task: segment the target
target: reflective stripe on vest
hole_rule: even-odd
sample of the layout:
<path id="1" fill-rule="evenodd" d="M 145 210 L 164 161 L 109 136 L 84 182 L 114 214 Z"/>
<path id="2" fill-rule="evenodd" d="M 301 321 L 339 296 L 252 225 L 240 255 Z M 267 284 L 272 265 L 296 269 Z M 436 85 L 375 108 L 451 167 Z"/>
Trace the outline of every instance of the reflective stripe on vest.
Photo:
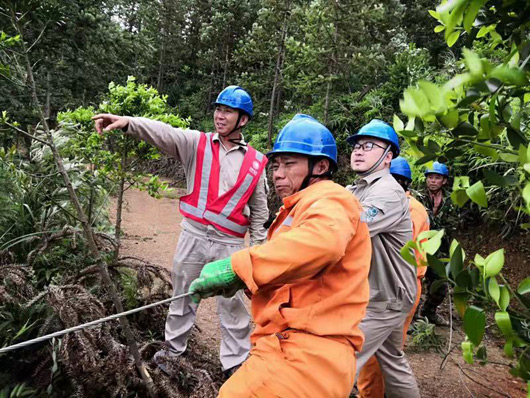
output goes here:
<path id="1" fill-rule="evenodd" d="M 218 159 L 218 147 L 213 147 L 213 134 L 210 133 L 201 137 L 196 167 L 195 184 L 199 183 L 200 187 L 198 193 L 195 185 L 192 193 L 181 198 L 180 203 L 180 210 L 182 214 L 204 224 L 212 224 L 232 235 L 243 237 L 248 229 L 249 223 L 242 213 L 243 209 L 256 185 L 267 161 L 264 155 L 249 147 L 245 156 L 240 173 L 247 169 L 245 176 L 238 176 L 237 186 L 233 187 L 221 196 L 213 197 L 209 192 L 213 181 L 213 186 L 218 188 L 218 180 L 211 180 L 211 178 L 218 179 L 220 175 L 212 175 L 211 170 L 215 168 L 213 163 L 219 170 Z M 200 171 L 200 182 L 197 178 Z M 238 206 L 236 213 L 232 215 Z M 228 218 L 236 218 L 236 221 Z"/>

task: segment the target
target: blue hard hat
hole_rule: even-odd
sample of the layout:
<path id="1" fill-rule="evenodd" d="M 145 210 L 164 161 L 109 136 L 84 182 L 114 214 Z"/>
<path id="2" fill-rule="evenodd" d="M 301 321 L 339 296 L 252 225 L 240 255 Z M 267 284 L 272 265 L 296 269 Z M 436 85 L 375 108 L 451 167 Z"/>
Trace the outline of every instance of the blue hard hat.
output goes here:
<path id="1" fill-rule="evenodd" d="M 330 130 L 311 116 L 303 114 L 296 114 L 280 131 L 272 150 L 266 154 L 269 158 L 272 155 L 284 153 L 295 153 L 310 156 L 321 156 L 330 159 L 335 167 L 337 167 L 337 149 L 335 140 Z"/>
<path id="2" fill-rule="evenodd" d="M 357 133 L 347 138 L 348 143 L 353 146 L 359 138 L 364 137 L 370 137 L 377 138 L 389 143 L 391 145 L 393 153 L 393 158 L 399 157 L 400 149 L 399 142 L 397 134 L 393 128 L 386 123 L 382 121 L 377 119 L 373 119 L 367 124 L 361 127 Z"/>
<path id="3" fill-rule="evenodd" d="M 235 85 L 231 85 L 222 90 L 219 94 L 215 102 L 215 105 L 224 105 L 228 106 L 232 108 L 241 110 L 247 114 L 251 117 L 253 116 L 253 104 L 251 96 L 242 88 Z"/>
<path id="4" fill-rule="evenodd" d="M 442 163 L 436 162 L 434 162 L 431 168 L 427 168 L 424 174 L 425 174 L 426 177 L 428 174 L 438 174 L 442 175 L 446 177 L 449 177 L 449 171 L 446 165 Z"/>
<path id="5" fill-rule="evenodd" d="M 402 157 L 398 157 L 394 159 L 393 159 L 391 163 L 390 169 L 390 173 L 394 175 L 398 175 L 403 177 L 409 180 L 410 181 L 412 181 L 412 175 L 410 166 L 406 159 Z"/>

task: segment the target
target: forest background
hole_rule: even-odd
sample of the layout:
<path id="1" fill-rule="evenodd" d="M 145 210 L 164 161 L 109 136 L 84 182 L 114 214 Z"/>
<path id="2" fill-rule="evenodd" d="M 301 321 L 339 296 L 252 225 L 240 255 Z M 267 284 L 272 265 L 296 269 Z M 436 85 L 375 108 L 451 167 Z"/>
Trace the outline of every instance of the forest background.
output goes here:
<path id="1" fill-rule="evenodd" d="M 5 268 L 0 277 L 0 343 L 7 345 L 87 320 L 118 307 L 104 270 L 109 270 L 126 309 L 157 299 L 168 293 L 167 278 L 150 265 L 119 257 L 120 205 L 114 226 L 109 223 L 105 205 L 108 192 L 123 198 L 124 191 L 134 185 L 156 196 L 168 186 L 147 172 L 151 169 L 181 181 L 180 168 L 149 147 L 112 133 L 101 139 L 93 130 L 90 118 L 96 111 L 156 118 L 177 126 L 212 131 L 212 105 L 219 90 L 230 84 L 241 85 L 253 95 L 256 116 L 245 130 L 245 138 L 260 151 L 269 149 L 279 129 L 298 112 L 309 113 L 327 125 L 336 137 L 340 154 L 337 181 L 344 184 L 353 181 L 346 138 L 374 117 L 392 123 L 402 138 L 404 156 L 413 163 L 414 186 L 421 187 L 425 165 L 436 159 L 447 163 L 451 171 L 452 200 L 462 209 L 460 228 L 473 234 L 490 227 L 507 248 L 516 241 L 519 258 L 529 259 L 530 169 L 529 125 L 530 109 L 530 4 L 523 0 L 454 0 L 449 2 L 396 0 L 266 0 L 262 1 L 210 0 L 43 0 L 1 1 L 0 6 L 0 108 L 2 112 L 0 138 L 0 205 L 0 264 Z M 409 245 L 423 250 L 431 265 L 451 283 L 453 299 L 467 336 L 461 347 L 468 362 L 488 360 L 482 340 L 487 325 L 497 325 L 507 356 L 514 358 L 512 374 L 530 380 L 530 325 L 528 268 L 519 267 L 509 282 L 503 274 L 504 249 L 466 257 L 464 244 L 453 242 L 450 259 L 439 261 L 434 257 L 441 236 L 432 232 L 426 245 L 416 242 Z M 92 378 L 77 380 L 83 367 L 67 351 L 68 344 L 98 345 L 88 337 L 86 342 L 65 340 L 53 348 L 53 360 L 15 362 L 15 367 L 2 359 L 7 394 L 16 393 L 26 371 L 38 376 L 27 392 L 62 385 L 65 373 L 72 376 L 79 391 L 97 382 Z M 132 340 L 151 339 L 141 316 L 132 320 L 133 333 L 124 339 L 115 331 L 103 328 L 110 342 L 126 341 L 133 353 Z M 87 354 L 104 374 L 111 374 L 112 355 L 125 356 L 115 345 L 97 348 L 108 355 L 105 370 L 101 360 Z M 56 306 L 74 290 L 78 297 L 75 317 Z M 131 390 L 131 380 L 122 380 L 111 388 Z M 94 303 L 94 308 L 83 307 L 81 297 Z M 134 358 L 142 376 L 140 356 Z M 102 266 L 98 277 L 94 265 Z M 53 369 L 43 377 L 42 369 Z"/>

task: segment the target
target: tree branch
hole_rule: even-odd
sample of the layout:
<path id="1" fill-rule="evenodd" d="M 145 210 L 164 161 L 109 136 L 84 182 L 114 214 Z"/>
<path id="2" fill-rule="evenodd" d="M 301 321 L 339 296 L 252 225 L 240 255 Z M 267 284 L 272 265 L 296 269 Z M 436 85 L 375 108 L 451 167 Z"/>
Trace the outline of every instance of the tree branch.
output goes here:
<path id="1" fill-rule="evenodd" d="M 21 134 L 45 145 L 50 146 L 50 143 L 46 141 L 36 137 L 31 134 L 27 132 L 8 122 L 4 122 L 5 124 L 14 129 Z"/>

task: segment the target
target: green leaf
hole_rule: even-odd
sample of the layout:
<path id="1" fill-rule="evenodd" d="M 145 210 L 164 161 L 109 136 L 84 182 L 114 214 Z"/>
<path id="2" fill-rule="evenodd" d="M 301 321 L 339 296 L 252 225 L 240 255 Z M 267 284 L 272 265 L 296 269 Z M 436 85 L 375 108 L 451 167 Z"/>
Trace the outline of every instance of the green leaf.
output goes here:
<path id="1" fill-rule="evenodd" d="M 448 129 L 453 129 L 458 125 L 459 119 L 459 113 L 457 109 L 453 109 L 445 114 L 438 117 L 438 118 L 442 125 Z"/>
<path id="2" fill-rule="evenodd" d="M 481 273 L 479 268 L 473 268 L 470 273 L 472 288 L 476 288 L 479 285 L 480 281 Z"/>
<path id="3" fill-rule="evenodd" d="M 404 125 L 400 118 L 396 115 L 394 113 L 393 120 L 393 126 L 395 131 L 398 132 L 402 130 L 404 130 Z"/>
<path id="4" fill-rule="evenodd" d="M 439 20 L 440 18 L 440 14 L 437 12 L 433 10 L 428 10 L 429 14 L 434 18 Z"/>
<path id="5" fill-rule="evenodd" d="M 456 285 L 460 288 L 464 289 L 469 289 L 471 286 L 472 281 L 471 278 L 470 274 L 468 270 L 464 269 L 456 276 L 455 281 Z"/>
<path id="6" fill-rule="evenodd" d="M 480 9 L 484 4 L 487 0 L 472 0 L 464 16 L 463 25 L 465 30 L 469 33 L 477 16 Z"/>
<path id="7" fill-rule="evenodd" d="M 433 269 L 436 273 L 438 275 L 445 278 L 447 276 L 446 273 L 446 268 L 443 262 L 440 260 L 435 256 L 427 253 L 426 257 L 427 257 L 428 266 Z"/>
<path id="8" fill-rule="evenodd" d="M 527 204 L 527 206 L 530 206 L 530 183 L 527 183 L 525 187 L 522 192 L 522 195 Z"/>
<path id="9" fill-rule="evenodd" d="M 421 243 L 420 243 L 422 250 L 431 255 L 434 255 L 440 247 L 442 238 L 444 234 L 444 230 L 441 230 L 437 232 L 438 233 L 426 241 Z"/>
<path id="10" fill-rule="evenodd" d="M 528 142 L 526 138 L 523 134 L 509 126 L 507 128 L 507 137 L 512 147 L 517 148 L 522 145 L 525 146 Z"/>
<path id="11" fill-rule="evenodd" d="M 492 70 L 488 75 L 489 78 L 495 78 L 506 84 L 511 85 L 522 86 L 528 83 L 527 79 L 524 72 L 520 69 L 507 66 L 503 65 L 499 65 Z"/>
<path id="12" fill-rule="evenodd" d="M 437 33 L 439 33 L 445 30 L 445 26 L 443 25 L 438 25 L 434 28 L 434 32 Z"/>
<path id="13" fill-rule="evenodd" d="M 493 160 L 497 160 L 499 157 L 497 150 L 493 148 L 489 148 L 484 146 L 478 145 L 474 145 L 473 147 L 476 152 L 488 157 L 492 158 Z M 489 133 L 488 136 L 489 138 Z"/>
<path id="14" fill-rule="evenodd" d="M 460 317 L 464 317 L 467 308 L 467 304 L 470 296 L 468 293 L 454 293 L 453 299 L 455 308 L 457 311 Z"/>
<path id="15" fill-rule="evenodd" d="M 410 264 L 415 267 L 417 266 L 416 259 L 412 250 L 411 244 L 412 246 L 412 244 L 416 245 L 414 241 L 409 241 L 400 251 L 401 254 L 404 259 Z"/>
<path id="16" fill-rule="evenodd" d="M 500 289 L 497 281 L 495 277 L 493 277 L 488 279 L 488 292 L 497 305 L 499 305 L 500 293 Z"/>
<path id="17" fill-rule="evenodd" d="M 522 295 L 526 294 L 530 292 L 530 277 L 528 277 L 521 281 L 520 283 L 517 290 L 517 293 Z"/>
<path id="18" fill-rule="evenodd" d="M 480 58 L 477 54 L 470 50 L 464 47 L 463 52 L 465 63 L 471 75 L 477 78 L 481 78 L 484 72 L 482 62 Z"/>
<path id="19" fill-rule="evenodd" d="M 507 337 L 511 337 L 513 334 L 513 330 L 510 317 L 508 313 L 504 311 L 499 311 L 495 313 L 495 321 L 500 330 L 503 334 L 503 335 Z"/>
<path id="20" fill-rule="evenodd" d="M 514 177 L 512 176 L 504 177 L 491 170 L 483 169 L 483 173 L 487 181 L 491 184 L 496 186 L 503 187 L 511 185 L 513 183 L 513 179 L 508 177 Z"/>
<path id="21" fill-rule="evenodd" d="M 450 265 L 450 271 L 453 277 L 454 278 L 455 278 L 462 272 L 463 268 L 463 252 L 460 245 L 458 244 L 455 249 L 452 255 L 451 254 Z"/>
<path id="22" fill-rule="evenodd" d="M 486 322 L 485 315 L 483 309 L 472 305 L 468 307 L 465 313 L 464 318 L 464 329 L 466 334 L 469 339 L 475 346 L 479 346 L 481 342 L 484 335 Z"/>
<path id="23" fill-rule="evenodd" d="M 464 123 L 460 123 L 457 127 L 453 129 L 453 134 L 457 136 L 474 136 L 478 135 L 478 131 L 474 126 L 467 122 L 462 122 Z"/>
<path id="24" fill-rule="evenodd" d="M 501 152 L 500 154 L 499 152 L 499 157 L 503 160 L 510 163 L 519 163 L 519 157 L 518 155 L 509 153 Z"/>
<path id="25" fill-rule="evenodd" d="M 446 41 L 449 47 L 451 47 L 455 44 L 458 39 L 460 35 L 460 31 L 453 31 L 449 36 Z"/>
<path id="26" fill-rule="evenodd" d="M 487 361 L 487 351 L 485 346 L 483 345 L 477 350 L 477 354 L 476 354 L 479 359 L 484 362 Z"/>
<path id="27" fill-rule="evenodd" d="M 483 183 L 479 181 L 470 187 L 466 189 L 466 193 L 469 198 L 475 203 L 479 205 L 479 206 L 483 208 L 487 208 L 488 206 L 487 197 L 484 188 Z"/>
<path id="28" fill-rule="evenodd" d="M 496 276 L 501 270 L 504 264 L 504 249 L 500 249 L 490 254 L 485 260 L 485 264 L 484 267 L 485 277 L 489 277 Z"/>
<path id="29" fill-rule="evenodd" d="M 460 190 L 453 191 L 450 196 L 453 202 L 454 203 L 460 208 L 462 208 L 469 199 L 469 198 L 465 190 L 459 189 Z"/>
<path id="30" fill-rule="evenodd" d="M 436 159 L 438 155 L 434 154 L 428 154 L 417 160 L 414 164 L 418 166 L 429 162 Z M 425 150 L 427 150 L 426 148 Z"/>
<path id="31" fill-rule="evenodd" d="M 513 338 L 509 338 L 506 342 L 504 348 L 504 352 L 507 357 L 512 358 L 514 357 L 513 342 Z"/>
<path id="32" fill-rule="evenodd" d="M 464 361 L 465 360 L 468 364 L 472 364 L 474 363 L 473 354 L 473 345 L 470 341 L 465 341 L 461 343 L 463 354 Z"/>
<path id="33" fill-rule="evenodd" d="M 503 285 L 500 285 L 500 293 L 499 306 L 502 311 L 506 311 L 510 302 L 511 297 L 509 291 L 507 287 Z"/>
<path id="34" fill-rule="evenodd" d="M 409 138 L 413 138 L 418 136 L 418 135 L 415 131 L 409 130 L 400 130 L 402 131 L 397 131 L 398 134 L 404 137 Z"/>

